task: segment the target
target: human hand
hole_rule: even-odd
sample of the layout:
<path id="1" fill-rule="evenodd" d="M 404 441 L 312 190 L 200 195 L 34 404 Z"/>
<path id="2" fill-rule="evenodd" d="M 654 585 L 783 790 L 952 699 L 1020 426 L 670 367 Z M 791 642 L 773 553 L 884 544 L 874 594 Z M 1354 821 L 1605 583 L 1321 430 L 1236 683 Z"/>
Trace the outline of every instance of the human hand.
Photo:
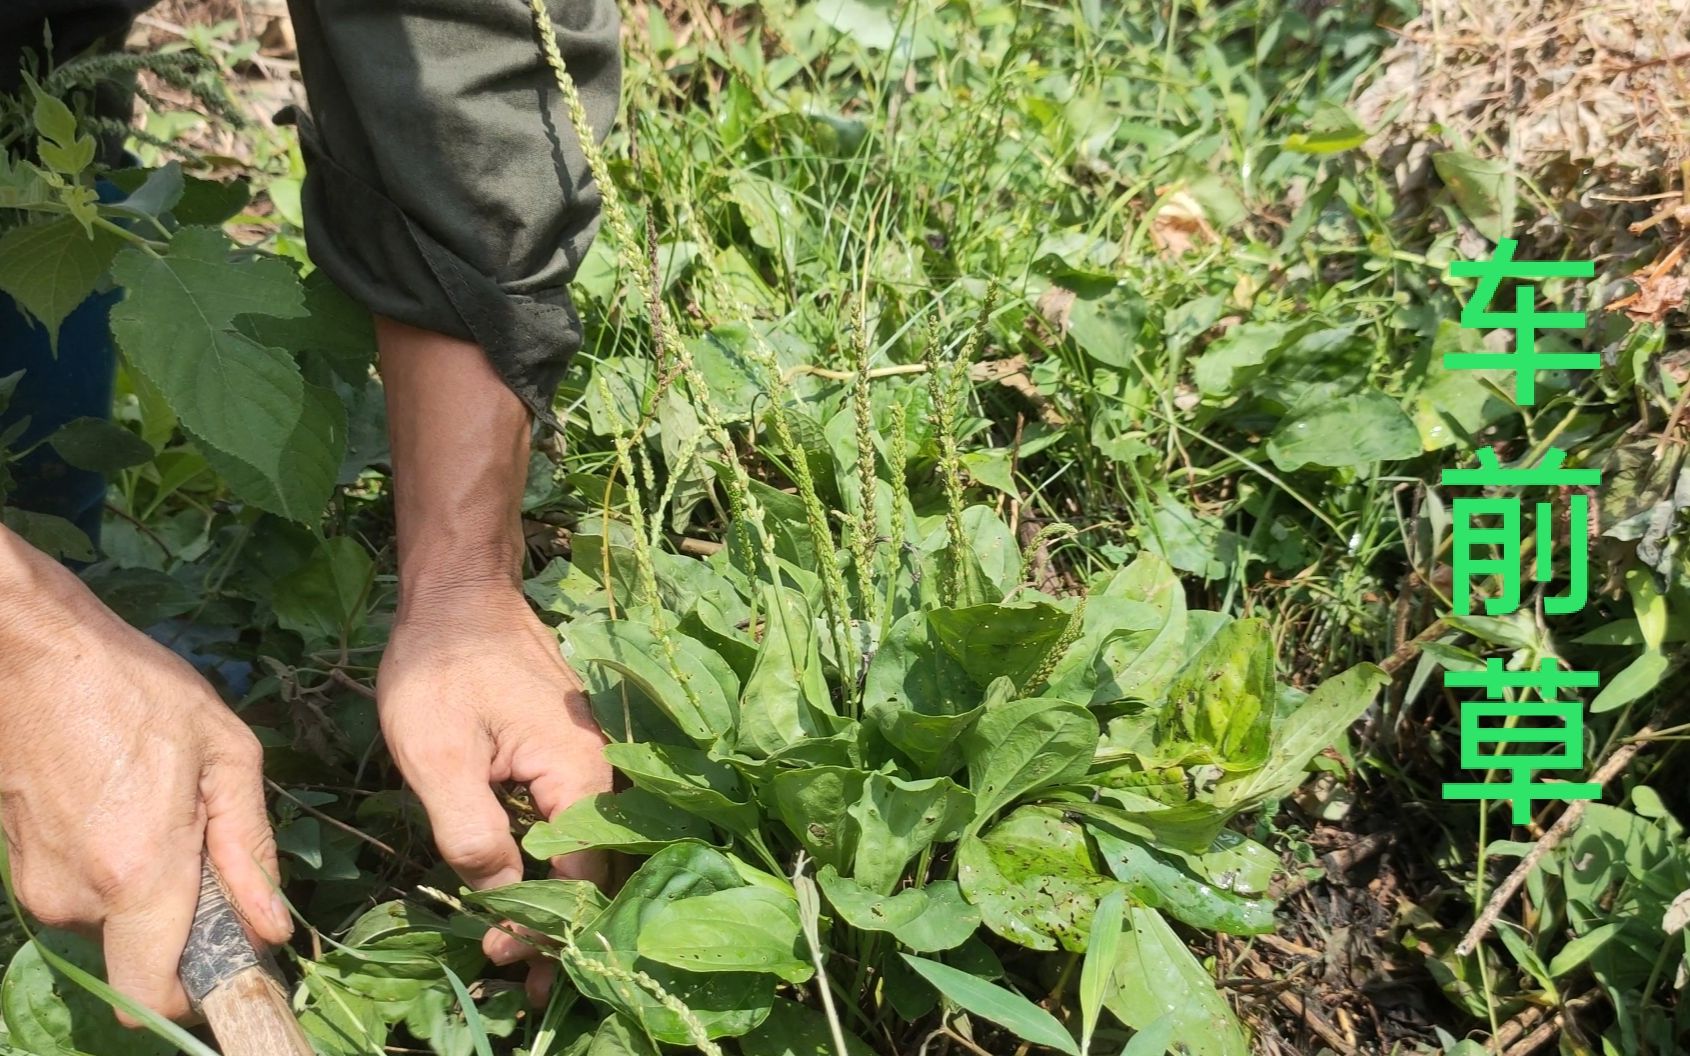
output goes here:
<path id="1" fill-rule="evenodd" d="M 44 925 L 73 929 L 101 940 L 111 986 L 163 1017 L 184 1018 L 190 1005 L 176 974 L 199 894 L 202 853 L 209 853 L 255 939 L 280 945 L 292 934 L 292 921 L 277 891 L 276 849 L 264 802 L 261 748 L 256 738 L 191 666 L 111 613 L 71 574 L 11 537 L 0 541 L 0 687 L 0 814 L 16 896 Z M 133 1028 L 135 1019 L 119 1011 L 119 1019 Z"/>
<path id="2" fill-rule="evenodd" d="M 522 880 L 522 859 L 507 816 L 491 786 L 505 781 L 526 783 L 539 810 L 549 819 L 579 799 L 612 789 L 612 771 L 602 752 L 605 741 L 592 717 L 581 682 L 560 655 L 556 635 L 537 618 L 519 593 L 508 585 L 415 594 L 408 598 L 392 633 L 378 673 L 377 696 L 383 731 L 396 762 L 427 811 L 440 853 L 470 888 L 485 889 Z M 552 860 L 553 876 L 606 883 L 609 863 L 603 854 L 577 854 Z M 496 927 L 484 938 L 484 951 L 495 963 L 508 964 L 535 954 L 532 948 Z M 528 994 L 538 1005 L 555 977 L 555 965 L 538 959 L 528 978 Z"/>

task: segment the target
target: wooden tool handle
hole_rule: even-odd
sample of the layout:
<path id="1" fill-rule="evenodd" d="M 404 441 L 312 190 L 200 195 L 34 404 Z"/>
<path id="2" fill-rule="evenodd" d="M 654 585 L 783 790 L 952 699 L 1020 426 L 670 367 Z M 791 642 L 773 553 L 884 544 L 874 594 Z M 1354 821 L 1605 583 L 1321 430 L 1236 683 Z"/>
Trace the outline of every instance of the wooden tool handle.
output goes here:
<path id="1" fill-rule="evenodd" d="M 189 939 L 183 954 L 179 974 L 191 1000 L 208 1021 L 225 1056 L 313 1056 L 313 1051 L 290 1007 L 289 1000 L 267 956 L 252 945 L 215 869 L 207 859 L 202 866 L 201 890 Z"/>

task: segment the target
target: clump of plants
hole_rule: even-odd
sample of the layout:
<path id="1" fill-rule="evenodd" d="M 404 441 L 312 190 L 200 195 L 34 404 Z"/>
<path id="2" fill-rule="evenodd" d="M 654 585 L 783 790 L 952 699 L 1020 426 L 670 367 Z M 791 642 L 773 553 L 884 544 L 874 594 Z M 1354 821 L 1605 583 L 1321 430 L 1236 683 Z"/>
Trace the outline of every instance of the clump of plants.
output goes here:
<path id="1" fill-rule="evenodd" d="M 660 359 L 648 370 L 600 369 L 588 394 L 597 426 L 615 439 L 602 505 L 529 589 L 550 610 L 567 615 L 563 648 L 587 681 L 610 759 L 629 784 L 531 827 L 523 844 L 534 858 L 603 851 L 643 858 L 613 894 L 576 880 L 533 880 L 486 892 L 439 893 L 451 921 L 394 903 L 377 908 L 306 976 L 311 1022 L 330 1051 L 363 1052 L 426 991 L 449 1003 L 439 966 L 457 964 L 451 983 L 479 966 L 470 919 L 523 927 L 568 982 L 546 1013 L 531 1052 L 656 1053 L 661 1045 L 745 1055 L 1123 1050 L 1141 1055 L 1243 1056 L 1245 1034 L 1181 932 L 1262 933 L 1272 929 L 1275 855 L 1228 824 L 1298 786 L 1309 759 L 1342 735 L 1386 678 L 1362 664 L 1305 693 L 1276 680 L 1273 642 L 1263 621 L 1188 609 L 1176 574 L 1154 554 L 1064 592 L 1034 585 L 1033 569 L 1055 528 L 1022 545 L 994 508 L 969 504 L 958 447 L 966 368 L 985 316 L 955 351 L 929 340 L 920 379 L 872 377 L 865 352 L 823 422 L 796 393 L 760 326 L 739 327 L 732 362 L 763 395 L 747 439 L 712 395 L 727 358 L 652 322 Z M 728 527 L 721 549 L 703 561 L 663 549 L 667 515 L 695 470 L 726 497 Z M 606 197 L 606 231 L 646 304 L 656 303 L 634 229 L 597 152 L 588 150 Z M 699 426 L 681 441 L 657 435 L 656 407 L 680 400 Z M 484 1052 L 489 1024 L 464 1000 L 468 1037 Z M 933 480 L 936 512 L 918 511 L 910 486 Z M 659 488 L 649 448 L 660 443 L 671 475 Z"/>

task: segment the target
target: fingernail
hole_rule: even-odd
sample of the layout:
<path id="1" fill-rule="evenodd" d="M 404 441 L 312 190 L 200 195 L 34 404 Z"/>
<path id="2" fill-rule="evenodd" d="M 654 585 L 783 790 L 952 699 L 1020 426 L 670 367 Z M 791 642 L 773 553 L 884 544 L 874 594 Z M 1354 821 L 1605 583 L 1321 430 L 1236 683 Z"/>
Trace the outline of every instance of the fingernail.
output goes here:
<path id="1" fill-rule="evenodd" d="M 268 907 L 268 911 L 273 922 L 281 934 L 291 935 L 293 928 L 293 921 L 286 902 L 279 893 L 271 895 Z"/>

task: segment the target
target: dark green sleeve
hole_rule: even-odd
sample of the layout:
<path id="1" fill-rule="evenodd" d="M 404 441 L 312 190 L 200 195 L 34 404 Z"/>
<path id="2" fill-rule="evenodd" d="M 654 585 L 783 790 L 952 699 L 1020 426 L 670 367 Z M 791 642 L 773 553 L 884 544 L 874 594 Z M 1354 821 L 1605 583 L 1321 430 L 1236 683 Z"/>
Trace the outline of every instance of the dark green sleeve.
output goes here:
<path id="1" fill-rule="evenodd" d="M 582 332 L 567 289 L 598 227 L 599 199 L 551 72 L 539 47 L 526 0 L 290 0 L 310 114 L 295 114 L 307 163 L 304 205 L 311 259 L 349 293 L 380 315 L 478 342 L 516 393 L 542 418 Z M 614 119 L 620 87 L 616 0 L 546 0 L 567 66 L 577 82 L 594 127 L 602 137 Z"/>

